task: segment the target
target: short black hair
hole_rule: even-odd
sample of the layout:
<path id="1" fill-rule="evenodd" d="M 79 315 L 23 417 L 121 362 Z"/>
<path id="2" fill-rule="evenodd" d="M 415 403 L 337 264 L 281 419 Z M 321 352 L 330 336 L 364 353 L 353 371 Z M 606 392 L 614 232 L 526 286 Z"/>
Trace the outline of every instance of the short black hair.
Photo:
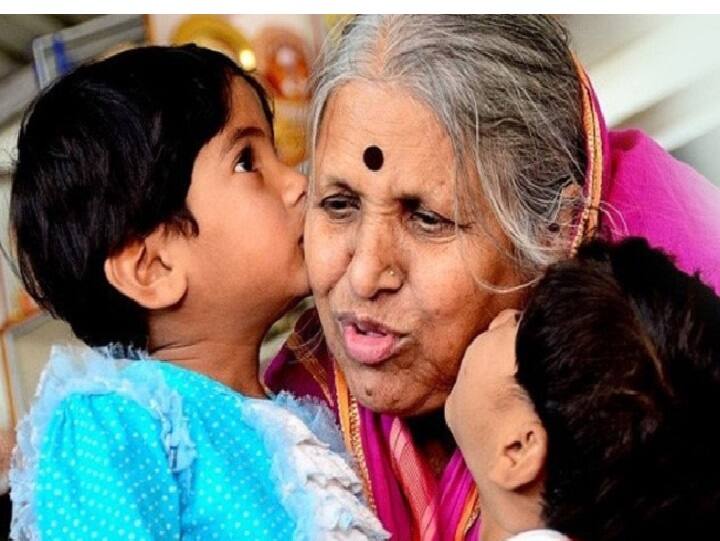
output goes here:
<path id="1" fill-rule="evenodd" d="M 581 248 L 576 258 L 551 266 L 533 294 L 519 326 L 516 344 L 518 382 L 527 392 L 548 434 L 548 451 L 545 474 L 544 513 L 547 526 L 582 541 L 659 540 L 702 538 L 720 529 L 720 333 L 720 298 L 697 277 L 678 270 L 666 254 L 650 247 L 644 239 L 632 238 L 615 245 L 597 240 Z"/>
<path id="2" fill-rule="evenodd" d="M 271 127 L 272 112 L 263 88 L 226 55 L 190 44 L 178 47 L 149 46 L 129 50 L 100 61 L 78 67 L 41 93 L 26 111 L 18 140 L 18 151 L 11 192 L 10 218 L 18 264 L 23 284 L 34 299 L 55 316 L 67 321 L 80 339 L 93 346 L 115 343 L 145 347 L 148 335 L 147 314 L 143 308 L 111 286 L 104 275 L 104 260 L 132 240 L 143 238 L 164 223 L 187 235 L 198 234 L 198 227 L 186 204 L 193 166 L 200 149 L 227 124 L 232 110 L 232 82 L 241 77 L 257 94 Z"/>

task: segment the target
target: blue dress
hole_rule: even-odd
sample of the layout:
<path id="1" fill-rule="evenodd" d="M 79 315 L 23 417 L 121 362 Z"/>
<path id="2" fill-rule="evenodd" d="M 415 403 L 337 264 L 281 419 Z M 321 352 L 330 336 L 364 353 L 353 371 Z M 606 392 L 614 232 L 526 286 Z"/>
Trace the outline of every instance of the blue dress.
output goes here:
<path id="1" fill-rule="evenodd" d="M 18 442 L 10 475 L 13 504 L 12 538 L 20 540 L 191 540 L 382 539 L 387 537 L 375 517 L 362 502 L 360 481 L 341 455 L 342 441 L 329 413 L 322 405 L 282 395 L 272 400 L 249 399 L 214 380 L 169 363 L 143 358 L 130 360 L 113 356 L 109 351 L 84 348 L 55 348 L 40 384 L 36 403 L 18 428 Z"/>

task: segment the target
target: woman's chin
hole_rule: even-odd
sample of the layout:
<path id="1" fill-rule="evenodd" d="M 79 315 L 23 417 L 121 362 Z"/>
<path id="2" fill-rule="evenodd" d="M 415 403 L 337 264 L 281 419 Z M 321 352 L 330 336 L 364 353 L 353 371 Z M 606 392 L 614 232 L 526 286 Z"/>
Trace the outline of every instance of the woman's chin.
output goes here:
<path id="1" fill-rule="evenodd" d="M 362 366 L 344 369 L 348 385 L 354 397 L 362 406 L 375 412 L 403 417 L 416 416 L 433 412 L 443 407 L 446 397 L 434 396 L 430 389 L 413 389 L 417 384 L 400 381 L 386 373 Z"/>
<path id="2" fill-rule="evenodd" d="M 428 403 L 421 400 L 422 406 L 415 403 L 408 403 L 395 401 L 392 397 L 374 396 L 356 396 L 357 401 L 364 407 L 374 412 L 401 417 L 418 417 L 431 414 L 440 410 L 443 406 L 442 402 L 438 405 Z"/>

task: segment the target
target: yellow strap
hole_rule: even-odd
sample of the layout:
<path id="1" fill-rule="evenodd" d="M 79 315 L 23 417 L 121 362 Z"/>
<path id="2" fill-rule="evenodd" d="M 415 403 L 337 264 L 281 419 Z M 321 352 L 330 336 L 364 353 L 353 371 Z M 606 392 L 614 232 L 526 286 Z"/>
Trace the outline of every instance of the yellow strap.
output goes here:
<path id="1" fill-rule="evenodd" d="M 477 486 L 473 485 L 472 489 L 466 501 L 455 535 L 455 541 L 464 541 L 468 533 L 480 515 Z"/>
<path id="2" fill-rule="evenodd" d="M 334 369 L 339 421 L 346 447 L 352 452 L 360 472 L 365 496 L 372 510 L 377 514 L 377 509 L 374 497 L 360 432 L 360 424 L 358 404 L 350 392 L 343 374 L 339 367 L 335 364 Z"/>
<path id="3" fill-rule="evenodd" d="M 592 99 L 590 82 L 584 69 L 575 55 L 573 57 L 580 82 L 581 92 L 583 129 L 585 136 L 588 165 L 587 170 L 587 176 L 585 180 L 587 193 L 587 198 L 576 234 L 571 246 L 571 255 L 574 255 L 581 243 L 594 235 L 599 225 L 599 214 L 602 192 L 603 161 L 601 132 L 599 118 Z"/>

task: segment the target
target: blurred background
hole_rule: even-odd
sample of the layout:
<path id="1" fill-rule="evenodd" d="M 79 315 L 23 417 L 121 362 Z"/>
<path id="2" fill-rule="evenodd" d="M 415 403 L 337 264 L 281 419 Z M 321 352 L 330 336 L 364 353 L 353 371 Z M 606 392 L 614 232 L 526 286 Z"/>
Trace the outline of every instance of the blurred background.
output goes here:
<path id="1" fill-rule="evenodd" d="M 286 163 L 297 166 L 304 160 L 305 142 L 304 123 L 309 97 L 306 84 L 319 49 L 329 31 L 348 16 L 338 15 L 0 15 L 0 238 L 4 252 L 7 248 L 7 206 L 17 133 L 22 114 L 39 89 L 78 63 L 145 43 L 168 44 L 195 42 L 225 52 L 244 67 L 254 71 L 275 98 L 279 152 Z M 678 158 L 691 164 L 710 180 L 720 185 L 720 16 L 586 15 L 563 15 L 559 17 L 569 29 L 574 48 L 591 76 L 609 126 L 642 128 Z M 23 291 L 6 256 L 0 266 L 0 492 L 7 489 L 7 481 L 3 477 L 12 443 L 12 428 L 28 407 L 51 344 L 73 340 L 69 328 L 40 312 Z M 273 329 L 262 354 L 266 358 L 275 352 L 292 321 L 288 317 Z"/>

